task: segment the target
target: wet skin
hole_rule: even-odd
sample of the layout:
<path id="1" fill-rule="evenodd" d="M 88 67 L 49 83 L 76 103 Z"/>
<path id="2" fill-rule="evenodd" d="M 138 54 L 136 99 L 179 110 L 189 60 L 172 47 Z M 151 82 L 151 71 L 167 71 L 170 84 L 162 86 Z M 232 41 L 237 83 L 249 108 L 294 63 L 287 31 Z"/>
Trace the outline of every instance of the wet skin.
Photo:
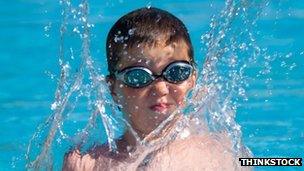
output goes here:
<path id="1" fill-rule="evenodd" d="M 132 126 L 137 132 L 142 139 L 153 130 L 177 108 L 185 104 L 185 97 L 195 84 L 196 76 L 194 73 L 189 79 L 179 84 L 171 84 L 160 78 L 156 80 L 147 87 L 136 89 L 124 85 L 121 81 L 113 79 L 109 79 L 111 93 L 115 102 L 121 105 L 122 113 L 123 111 Z M 155 152 L 148 164 L 144 166 L 145 170 L 240 170 L 240 168 L 236 168 L 233 162 L 234 158 L 230 152 L 231 143 L 228 137 L 219 134 L 215 138 L 207 134 L 205 135 L 190 135 L 184 139 L 182 138 L 175 141 Z M 107 155 L 109 151 L 108 147 L 104 147 L 92 149 L 85 154 L 81 154 L 78 149 L 71 151 L 65 155 L 63 170 L 108 170 L 113 169 L 120 170 L 126 170 L 125 167 L 131 170 L 137 170 L 140 163 L 125 163 L 128 159 L 128 151 L 124 151 L 128 145 L 135 145 L 133 136 L 127 131 L 120 143 L 117 144 L 120 152 L 117 156 Z M 181 42 L 164 46 L 150 47 L 127 50 L 124 56 L 117 66 L 118 71 L 131 66 L 142 66 L 146 67 L 156 74 L 160 74 L 166 66 L 174 61 L 181 60 L 190 61 L 187 51 L 187 46 Z M 140 152 L 141 147 L 134 148 Z M 118 165 L 123 164 L 123 169 Z"/>
<path id="2" fill-rule="evenodd" d="M 134 88 L 126 86 L 122 81 L 114 79 L 109 80 L 111 87 L 110 87 L 113 98 L 117 104 L 121 105 L 122 112 L 126 114 L 127 118 L 132 126 L 141 138 L 145 137 L 149 133 L 153 130 L 176 109 L 180 106 L 184 105 L 184 101 L 187 94 L 194 86 L 196 78 L 195 74 L 192 74 L 190 78 L 178 84 L 169 83 L 162 78 L 157 79 L 148 86 L 141 88 Z M 188 55 L 188 46 L 182 41 L 168 45 L 160 44 L 154 47 L 144 47 L 134 48 L 123 51 L 121 59 L 117 65 L 117 71 L 121 70 L 127 67 L 138 66 L 146 67 L 156 74 L 161 74 L 164 68 L 172 62 L 181 60 L 190 61 L 190 57 Z"/>

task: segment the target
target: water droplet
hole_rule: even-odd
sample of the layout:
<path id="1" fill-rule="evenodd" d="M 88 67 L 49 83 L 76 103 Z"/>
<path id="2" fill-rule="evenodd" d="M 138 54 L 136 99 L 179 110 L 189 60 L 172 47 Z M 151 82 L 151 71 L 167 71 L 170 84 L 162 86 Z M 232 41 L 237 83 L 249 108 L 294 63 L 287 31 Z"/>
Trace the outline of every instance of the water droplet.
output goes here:
<path id="1" fill-rule="evenodd" d="M 56 139 L 57 143 L 61 144 L 61 140 L 62 139 L 58 138 Z"/>
<path id="2" fill-rule="evenodd" d="M 133 35 L 136 29 L 137 28 L 131 28 L 133 29 L 129 29 L 128 32 L 129 35 Z"/>
<path id="3" fill-rule="evenodd" d="M 100 110 L 100 112 L 105 113 L 105 106 L 103 105 L 101 105 Z"/>
<path id="4" fill-rule="evenodd" d="M 282 61 L 280 65 L 280 66 L 284 68 L 288 66 L 287 65 L 285 61 Z"/>
<path id="5" fill-rule="evenodd" d="M 55 74 L 53 74 L 49 71 L 45 71 L 45 74 L 51 78 L 52 79 L 56 78 L 55 77 Z"/>
<path id="6" fill-rule="evenodd" d="M 74 55 L 72 47 L 70 47 L 70 52 L 72 61 L 74 59 Z"/>
<path id="7" fill-rule="evenodd" d="M 119 43 L 117 42 L 123 43 L 124 41 L 124 36 L 120 36 L 116 35 L 114 37 L 114 42 Z"/>
<path id="8" fill-rule="evenodd" d="M 182 131 L 180 135 L 181 139 L 185 139 L 186 138 L 190 135 L 190 131 L 189 130 L 185 130 L 183 131 Z"/>
<path id="9" fill-rule="evenodd" d="M 245 89 L 241 87 L 238 89 L 238 94 L 241 96 L 245 96 Z"/>
<path id="10" fill-rule="evenodd" d="M 131 146 L 127 146 L 127 151 L 129 151 L 133 148 Z M 130 154 L 131 156 L 131 153 Z"/>
<path id="11" fill-rule="evenodd" d="M 237 62 L 237 57 L 235 56 L 231 56 L 228 60 L 228 65 L 231 67 L 235 67 Z"/>
<path id="12" fill-rule="evenodd" d="M 244 51 L 245 49 L 246 51 L 247 47 L 246 43 L 242 43 L 239 47 L 240 49 Z"/>
<path id="13" fill-rule="evenodd" d="M 56 110 L 59 105 L 57 102 L 53 102 L 55 103 L 51 104 L 51 110 Z"/>
<path id="14" fill-rule="evenodd" d="M 84 17 L 82 17 L 79 19 L 83 22 L 86 22 L 88 20 Z"/>
<path id="15" fill-rule="evenodd" d="M 73 33 L 74 32 L 79 34 L 80 32 L 78 28 L 79 27 L 74 27 L 73 29 Z"/>
<path id="16" fill-rule="evenodd" d="M 51 26 L 52 23 L 50 21 L 44 28 L 44 30 L 45 34 L 43 34 L 47 37 L 51 36 L 49 34 L 49 33 Z"/>
<path id="17" fill-rule="evenodd" d="M 289 58 L 293 55 L 293 54 L 291 52 L 289 53 L 284 57 Z"/>
<path id="18" fill-rule="evenodd" d="M 289 70 L 292 70 L 297 66 L 296 63 L 293 63 L 289 68 Z"/>
<path id="19" fill-rule="evenodd" d="M 84 39 L 88 38 L 88 34 L 84 33 L 85 34 L 81 34 L 81 38 L 85 38 Z"/>
<path id="20" fill-rule="evenodd" d="M 147 2 L 149 3 L 145 6 L 149 9 L 150 9 L 152 5 L 151 6 L 151 2 Z"/>
<path id="21" fill-rule="evenodd" d="M 74 14 L 76 13 L 76 11 L 73 7 L 73 9 L 71 9 L 71 13 Z"/>

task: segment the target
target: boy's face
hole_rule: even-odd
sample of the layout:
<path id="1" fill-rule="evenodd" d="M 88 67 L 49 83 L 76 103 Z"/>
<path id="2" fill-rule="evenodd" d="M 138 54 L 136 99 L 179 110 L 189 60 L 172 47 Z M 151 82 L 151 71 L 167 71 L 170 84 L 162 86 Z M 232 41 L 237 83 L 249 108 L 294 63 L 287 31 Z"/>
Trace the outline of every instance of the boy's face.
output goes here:
<path id="1" fill-rule="evenodd" d="M 121 80 L 110 80 L 112 83 L 111 89 L 114 100 L 121 105 L 123 111 L 127 116 L 132 126 L 142 137 L 152 131 L 178 107 L 184 104 L 185 97 L 190 89 L 194 86 L 196 78 L 195 74 L 192 74 L 187 80 L 178 84 L 170 83 L 161 78 L 156 79 L 148 86 L 141 88 L 134 88 L 126 86 Z M 149 47 L 142 48 L 142 47 L 130 49 L 125 52 L 117 65 L 117 70 L 121 70 L 127 67 L 138 66 L 143 66 L 149 69 L 155 74 L 161 74 L 164 68 L 169 64 L 175 61 L 185 60 L 186 61 L 190 61 L 188 54 L 188 47 L 182 40 L 178 43 L 173 43 L 167 46 L 163 45 L 160 45 L 156 47 L 148 48 Z"/>

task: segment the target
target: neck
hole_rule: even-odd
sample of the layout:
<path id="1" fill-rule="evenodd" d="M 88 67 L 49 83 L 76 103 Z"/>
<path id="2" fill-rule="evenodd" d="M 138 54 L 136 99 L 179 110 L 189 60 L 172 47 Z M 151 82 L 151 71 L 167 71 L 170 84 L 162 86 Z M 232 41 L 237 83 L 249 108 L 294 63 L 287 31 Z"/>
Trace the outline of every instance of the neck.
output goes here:
<path id="1" fill-rule="evenodd" d="M 177 121 L 181 120 L 183 118 L 182 115 L 183 114 L 176 114 L 172 119 L 165 123 L 164 124 L 162 127 L 156 127 L 155 130 L 150 130 L 152 131 L 146 133 L 142 131 L 138 130 L 133 130 L 136 132 L 134 133 L 129 129 L 124 133 L 123 140 L 127 142 L 128 146 L 134 147 L 138 145 L 139 143 L 148 142 L 158 139 L 165 136 L 169 133 L 171 132 L 172 128 L 174 128 Z M 158 132 L 156 129 L 160 128 Z M 135 134 L 137 135 L 134 135 Z"/>

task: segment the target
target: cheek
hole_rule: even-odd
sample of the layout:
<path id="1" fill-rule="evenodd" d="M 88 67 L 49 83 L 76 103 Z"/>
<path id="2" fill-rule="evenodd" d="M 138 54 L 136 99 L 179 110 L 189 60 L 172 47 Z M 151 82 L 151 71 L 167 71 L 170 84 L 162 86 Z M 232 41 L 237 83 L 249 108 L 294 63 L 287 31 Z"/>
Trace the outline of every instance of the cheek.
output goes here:
<path id="1" fill-rule="evenodd" d="M 138 110 L 144 104 L 141 102 L 145 101 L 145 90 L 139 90 L 126 87 L 122 87 L 121 90 L 121 98 L 122 106 L 127 109 L 125 110 L 131 111 Z"/>
<path id="2" fill-rule="evenodd" d="M 172 91 L 172 96 L 171 96 L 178 105 L 183 105 L 184 103 L 184 99 L 185 101 L 188 91 L 189 93 L 190 87 L 188 82 L 186 82 L 176 85 L 172 86 L 171 93 Z"/>

